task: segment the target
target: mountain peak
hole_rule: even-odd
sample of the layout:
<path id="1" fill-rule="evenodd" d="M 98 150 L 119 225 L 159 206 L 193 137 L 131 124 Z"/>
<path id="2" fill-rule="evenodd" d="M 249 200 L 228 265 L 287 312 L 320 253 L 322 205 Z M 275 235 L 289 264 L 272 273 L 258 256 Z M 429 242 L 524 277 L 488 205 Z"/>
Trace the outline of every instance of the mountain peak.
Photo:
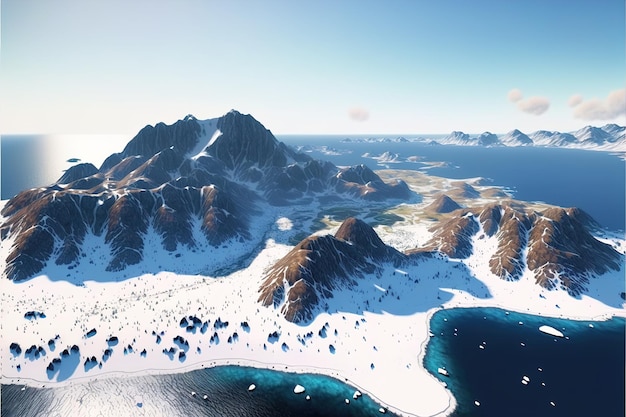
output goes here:
<path id="1" fill-rule="evenodd" d="M 260 215 L 261 204 L 280 206 L 322 198 L 359 200 L 408 199 L 412 194 L 405 182 L 386 183 L 365 165 L 341 170 L 329 162 L 318 161 L 297 152 L 280 142 L 256 119 L 233 110 L 218 119 L 199 120 L 190 114 L 171 125 L 160 123 L 144 127 L 126 146 L 122 152 L 109 155 L 99 169 L 88 163 L 73 166 L 53 185 L 23 191 L 7 202 L 2 211 L 3 221 L 0 225 L 0 238 L 14 238 L 4 271 L 7 278 L 14 280 L 28 279 L 54 263 L 74 269 L 82 262 L 103 262 L 102 270 L 118 271 L 143 262 L 145 254 L 164 249 L 168 255 L 178 258 L 171 261 L 179 268 L 187 268 L 181 252 L 176 256 L 179 246 L 193 248 L 192 253 L 219 250 L 245 251 L 250 240 L 262 238 L 250 234 L 251 221 L 264 221 Z M 110 253 L 93 254 L 81 247 L 88 235 L 103 238 L 103 250 Z M 361 229 L 353 238 L 380 245 L 372 235 Z M 153 229 L 161 239 L 161 247 L 152 239 L 148 236 Z M 198 269 L 218 267 L 210 259 L 206 265 L 197 265 Z M 142 268 L 154 269 L 157 265 L 142 264 Z"/>
<path id="2" fill-rule="evenodd" d="M 459 204 L 447 195 L 445 194 L 440 194 L 425 210 L 430 211 L 437 213 L 449 213 L 462 207 Z"/>
<path id="3" fill-rule="evenodd" d="M 387 247 L 383 242 L 371 226 L 361 220 L 354 217 L 350 217 L 343 222 L 335 234 L 335 238 L 349 242 L 358 248 L 363 253 L 374 258 L 386 255 Z"/>
<path id="4" fill-rule="evenodd" d="M 269 269 L 259 289 L 259 301 L 262 305 L 278 307 L 288 321 L 299 322 L 312 319 L 321 300 L 333 297 L 333 290 L 354 285 L 356 279 L 380 269 L 380 263 L 388 262 L 399 263 L 404 259 L 403 255 L 394 249 L 385 245 L 370 225 L 356 218 L 349 218 L 344 221 L 335 235 L 311 236 L 304 239 Z"/>

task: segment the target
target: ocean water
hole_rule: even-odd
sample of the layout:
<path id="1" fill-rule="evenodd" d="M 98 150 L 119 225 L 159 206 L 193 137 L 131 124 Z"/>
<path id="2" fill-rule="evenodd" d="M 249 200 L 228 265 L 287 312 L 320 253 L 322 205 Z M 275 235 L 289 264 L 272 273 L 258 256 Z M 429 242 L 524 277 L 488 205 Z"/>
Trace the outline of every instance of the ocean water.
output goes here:
<path id="1" fill-rule="evenodd" d="M 563 320 L 510 312 L 495 308 L 458 309 L 441 310 L 431 317 L 431 330 L 434 335 L 428 345 L 423 365 L 435 376 L 447 384 L 457 400 L 456 417 L 501 416 L 553 416 L 586 417 L 591 416 L 616 417 L 625 416 L 625 320 L 621 318 L 601 322 Z M 549 325 L 563 332 L 565 338 L 557 338 L 538 331 L 540 325 Z M 449 373 L 448 377 L 440 375 L 436 370 L 444 366 Z M 530 378 L 527 385 L 522 383 L 524 376 Z"/>
<path id="2" fill-rule="evenodd" d="M 106 157 L 113 153 L 122 151 L 125 145 L 131 138 L 118 135 L 1 135 L 0 140 L 0 183 L 1 199 L 9 199 L 21 191 L 29 188 L 48 185 L 58 180 L 66 169 L 78 163 L 89 162 L 99 167 Z"/>
<path id="3" fill-rule="evenodd" d="M 278 136 L 279 140 L 301 148 L 314 158 L 326 159 L 340 166 L 346 165 L 365 164 L 374 169 L 400 169 L 417 170 L 446 178 L 459 179 L 482 177 L 494 185 L 504 187 L 512 191 L 516 199 L 528 201 L 539 201 L 564 207 L 577 207 L 583 209 L 605 228 L 624 231 L 626 219 L 626 162 L 616 154 L 575 149 L 528 147 L 486 147 L 432 145 L 416 142 L 395 142 L 377 143 L 341 142 L 346 136 Z M 372 158 L 362 157 L 366 153 L 377 157 L 385 152 L 397 155 L 399 162 L 387 162 L 380 164 Z M 408 157 L 415 157 L 416 162 L 407 162 Z M 441 166 L 432 167 L 432 163 L 443 162 Z"/>
<path id="4" fill-rule="evenodd" d="M 280 416 L 307 417 L 338 416 L 355 417 L 379 415 L 379 405 L 366 395 L 354 400 L 353 395 L 356 389 L 332 378 L 318 375 L 290 373 L 244 367 L 225 366 L 214 368 L 197 370 L 181 374 L 104 379 L 60 388 L 28 388 L 18 385 L 2 385 L 2 417 L 30 417 L 93 416 L 97 417 L 140 416 L 156 416 L 179 417 L 196 416 L 219 417 L 265 417 Z M 294 394 L 293 390 L 298 383 L 307 389 L 303 394 Z M 254 383 L 257 388 L 248 392 L 248 387 Z M 345 399 L 349 399 L 350 403 L 346 404 Z M 394 415 L 388 411 L 385 415 Z"/>

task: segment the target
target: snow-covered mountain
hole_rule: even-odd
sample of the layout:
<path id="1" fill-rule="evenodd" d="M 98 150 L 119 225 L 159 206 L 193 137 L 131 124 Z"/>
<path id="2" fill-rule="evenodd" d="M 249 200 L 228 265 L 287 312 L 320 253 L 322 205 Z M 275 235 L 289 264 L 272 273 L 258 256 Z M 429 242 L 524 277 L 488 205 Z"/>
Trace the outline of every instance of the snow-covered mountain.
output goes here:
<path id="1" fill-rule="evenodd" d="M 474 252 L 476 241 L 491 238 L 495 239 L 495 251 L 484 255 L 490 257 L 489 268 L 493 274 L 507 281 L 517 281 L 527 269 L 532 273 L 537 284 L 549 289 L 560 288 L 567 290 L 571 295 L 577 296 L 584 292 L 590 276 L 602 274 L 610 270 L 618 270 L 622 256 L 610 246 L 597 240 L 589 231 L 599 227 L 592 218 L 580 209 L 552 207 L 540 212 L 529 209 L 519 204 L 501 204 L 491 203 L 486 205 L 472 208 L 456 210 L 451 217 L 433 227 L 434 234 L 429 243 L 415 251 L 440 251 L 453 258 L 467 258 Z"/>
<path id="2" fill-rule="evenodd" d="M 363 165 L 340 169 L 328 162 L 317 160 L 293 150 L 277 140 L 268 130 L 251 116 L 232 111 L 222 117 L 203 121 L 189 116 L 169 126 L 161 123 L 143 128 L 127 145 L 122 152 L 109 156 L 99 169 L 89 163 L 72 166 L 55 184 L 23 191 L 7 202 L 2 210 L 1 239 L 12 239 L 13 243 L 3 273 L 11 280 L 22 280 L 42 271 L 48 263 L 67 266 L 71 269 L 81 263 L 104 262 L 106 271 L 119 271 L 142 262 L 145 253 L 163 249 L 182 263 L 189 253 L 211 253 L 216 259 L 219 248 L 228 251 L 231 257 L 239 251 L 243 255 L 251 248 L 241 249 L 245 244 L 262 238 L 253 230 L 255 223 L 264 222 L 264 208 L 302 203 L 309 204 L 319 198 L 377 201 L 392 199 L 406 200 L 413 194 L 404 182 L 385 183 L 371 170 Z M 99 251 L 87 251 L 84 241 L 98 241 Z M 211 257 L 206 257 L 204 267 L 211 268 Z M 97 255 L 106 259 L 91 259 Z"/>
<path id="3" fill-rule="evenodd" d="M 540 130 L 529 134 L 522 133 L 518 128 L 500 136 L 486 132 L 475 137 L 463 132 L 454 131 L 449 135 L 441 139 L 428 139 L 440 144 L 467 146 L 533 146 L 574 148 L 626 152 L 626 128 L 613 124 L 608 124 L 602 127 L 587 126 L 577 131 L 568 133 L 564 132 Z"/>
<path id="4" fill-rule="evenodd" d="M 517 129 L 515 129 L 500 137 L 499 141 L 506 146 L 524 146 L 533 145 L 533 141 L 528 136 Z"/>

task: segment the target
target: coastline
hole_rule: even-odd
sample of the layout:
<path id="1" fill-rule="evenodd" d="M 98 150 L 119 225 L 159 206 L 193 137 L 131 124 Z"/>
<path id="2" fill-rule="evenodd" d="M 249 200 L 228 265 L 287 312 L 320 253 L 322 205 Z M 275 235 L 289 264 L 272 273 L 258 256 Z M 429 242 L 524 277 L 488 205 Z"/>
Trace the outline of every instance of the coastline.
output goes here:
<path id="1" fill-rule="evenodd" d="M 351 386 L 368 395 L 375 401 L 392 412 L 404 416 L 446 416 L 451 414 L 456 406 L 456 400 L 450 391 L 446 389 L 447 405 L 439 404 L 439 412 L 431 414 L 421 414 L 405 410 L 391 403 L 385 401 L 383 396 L 374 390 L 368 388 L 367 381 L 362 382 L 349 377 L 342 370 L 330 367 L 315 366 L 310 364 L 290 364 L 283 362 L 275 362 L 256 360 L 248 358 L 224 357 L 183 364 L 172 368 L 146 368 L 134 371 L 123 371 L 118 369 L 102 372 L 97 375 L 76 376 L 62 382 L 40 380 L 26 377 L 17 378 L 8 376 L 3 373 L 2 380 L 3 384 L 17 383 L 35 387 L 45 387 L 52 388 L 85 383 L 94 380 L 111 378 L 182 373 L 199 369 L 232 365 L 274 370 L 284 372 L 303 374 L 304 373 L 325 375 L 336 379 Z M 570 320 L 585 321 L 601 321 L 608 320 L 614 317 L 626 317 L 626 312 L 622 310 L 590 315 L 581 315 L 573 317 L 562 314 L 552 314 L 541 311 L 529 312 L 523 309 L 506 307 L 495 302 L 488 302 L 482 301 L 473 304 L 461 303 L 457 305 L 450 304 L 430 309 L 424 313 L 419 313 L 425 330 L 422 335 L 417 354 L 417 362 L 435 385 L 442 386 L 440 381 L 423 368 L 423 362 L 429 340 L 430 321 L 434 314 L 441 310 L 453 308 L 477 308 L 492 307 L 499 308 L 505 311 L 513 311 L 525 314 L 531 314 L 542 317 L 552 317 Z"/>
<path id="2" fill-rule="evenodd" d="M 265 270 L 290 250 L 292 246 L 284 244 L 294 232 L 291 215 L 273 213 L 278 217 L 274 228 L 263 236 L 267 239 L 247 266 L 221 277 L 177 274 L 165 271 L 116 280 L 115 274 L 107 274 L 99 281 L 84 281 L 79 286 L 43 275 L 21 283 L 2 281 L 2 323 L 17 323 L 17 328 L 7 328 L 0 335 L 0 364 L 3 384 L 18 383 L 36 387 L 60 387 L 110 378 L 183 373 L 198 369 L 232 365 L 302 374 L 306 373 L 326 375 L 356 388 L 393 413 L 404 416 L 449 416 L 456 408 L 456 400 L 450 390 L 423 367 L 432 316 L 441 309 L 493 307 L 525 314 L 581 321 L 604 321 L 616 317 L 626 317 L 624 302 L 613 297 L 616 288 L 623 288 L 624 267 L 591 280 L 587 294 L 575 299 L 562 290 L 549 291 L 537 286 L 530 270 L 517 282 L 506 282 L 491 274 L 487 262 L 498 241 L 490 238 L 474 241 L 475 253 L 466 260 L 432 259 L 401 269 L 386 265 L 381 275 L 367 275 L 353 288 L 339 290 L 328 302 L 327 312 L 320 310 L 314 320 L 300 325 L 286 322 L 277 308 L 265 308 L 255 303 Z M 59 381 L 46 376 L 46 366 L 62 347 L 79 344 L 81 358 L 68 378 Z M 17 340 L 25 350 L 28 346 L 43 345 L 56 334 L 60 336 L 58 350 L 34 361 L 9 353 L 9 344 Z M 112 350 L 133 345 L 128 354 L 117 351 L 100 369 L 80 366 L 85 357 L 100 357 L 107 346 L 106 339 L 113 335 L 119 337 L 120 345 Z M 190 334 L 179 326 L 179 319 L 196 314 L 212 325 L 207 334 Z M 174 353 L 186 352 L 185 360 L 181 362 L 160 352 L 161 348 L 178 347 L 170 341 L 181 334 L 193 348 L 189 351 L 179 346 Z M 423 240 L 428 233 L 423 222 L 401 225 L 402 234 L 414 235 L 413 240 Z M 25 320 L 24 311 L 44 311 L 50 319 Z M 376 229 L 383 240 L 394 244 L 393 230 Z M 611 235 L 622 255 L 626 247 L 624 240 Z M 212 333 L 219 336 L 221 343 L 206 343 Z M 11 244 L 5 240 L 0 247 L 3 258 Z M 226 342 L 226 338 L 234 336 L 233 327 L 238 331 L 238 342 Z M 231 321 L 230 329 L 215 326 L 218 321 Z M 280 340 L 273 342 L 266 336 L 278 330 Z M 154 342 L 155 331 L 163 336 L 163 345 Z M 85 337 L 91 327 L 99 329 L 95 337 Z M 329 335 L 322 338 L 316 335 L 321 328 L 327 328 Z M 147 348 L 147 358 L 140 358 L 139 351 Z M 238 323 L 250 323 L 247 333 Z M 61 277 L 66 271 L 61 268 L 55 273 Z"/>

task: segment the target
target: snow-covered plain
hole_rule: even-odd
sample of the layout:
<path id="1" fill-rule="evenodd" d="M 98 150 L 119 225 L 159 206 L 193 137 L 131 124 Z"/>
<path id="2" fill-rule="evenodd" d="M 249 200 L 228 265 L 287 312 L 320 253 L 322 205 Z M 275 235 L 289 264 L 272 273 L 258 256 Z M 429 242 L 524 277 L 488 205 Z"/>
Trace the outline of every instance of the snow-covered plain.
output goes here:
<path id="1" fill-rule="evenodd" d="M 325 300 L 314 320 L 304 324 L 289 323 L 279 313 L 279 308 L 265 308 L 256 301 L 265 271 L 293 247 L 289 245 L 298 231 L 313 225 L 297 207 L 266 213 L 266 230 L 257 230 L 261 245 L 252 258 L 218 276 L 183 275 L 179 258 L 161 253 L 151 254 L 147 262 L 159 262 L 161 273 L 105 272 L 101 264 L 74 270 L 50 267 L 45 271 L 56 271 L 17 284 L 2 278 L 2 330 L 0 337 L 2 384 L 17 383 L 39 387 L 81 383 L 95 379 L 133 375 L 185 372 L 194 369 L 228 364 L 325 374 L 347 382 L 398 414 L 424 416 L 447 415 L 453 411 L 456 401 L 442 383 L 423 368 L 422 362 L 429 336 L 429 318 L 440 308 L 496 306 L 525 313 L 581 320 L 601 320 L 626 315 L 619 293 L 624 290 L 624 268 L 592 279 L 588 293 L 577 299 L 560 290 L 546 291 L 537 286 L 529 270 L 518 282 L 506 282 L 492 275 L 488 267 L 489 255 L 495 251 L 497 240 L 476 234 L 474 255 L 463 261 L 438 256 L 400 269 L 385 265 L 380 273 L 366 276 L 354 287 L 337 290 L 332 299 Z M 421 244 L 429 237 L 428 224 L 418 216 L 408 216 L 397 225 L 377 226 L 377 231 L 387 243 Z M 421 203 L 400 207 L 400 213 L 418 212 L 430 202 L 427 196 Z M 603 236 L 603 241 L 612 242 L 623 254 L 626 247 L 622 236 Z M 6 260 L 11 239 L 1 242 L 0 255 Z M 427 194 L 426 184 L 408 181 L 412 188 Z M 227 264 L 228 246 L 215 253 Z M 449 183 L 436 179 L 439 191 Z M 10 347 L 12 343 L 19 343 L 21 353 Z M 41 315 L 24 317 L 27 312 L 45 313 Z M 90 250 L 103 250 L 95 242 Z M 48 369 L 54 358 L 62 359 Z"/>

